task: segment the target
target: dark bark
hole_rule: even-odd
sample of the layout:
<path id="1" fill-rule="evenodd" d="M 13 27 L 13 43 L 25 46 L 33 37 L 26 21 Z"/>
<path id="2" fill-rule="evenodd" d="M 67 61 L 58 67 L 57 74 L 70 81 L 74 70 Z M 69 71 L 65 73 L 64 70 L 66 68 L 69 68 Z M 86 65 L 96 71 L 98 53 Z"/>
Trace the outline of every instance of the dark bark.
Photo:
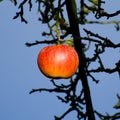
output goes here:
<path id="1" fill-rule="evenodd" d="M 79 24 L 77 22 L 76 17 L 71 6 L 72 6 L 72 0 L 66 0 L 66 7 L 69 20 L 71 30 L 74 40 L 74 42 L 75 48 L 79 56 L 80 63 L 79 66 L 79 72 L 78 74 L 83 86 L 85 100 L 86 102 L 86 110 L 88 118 L 88 120 L 95 120 L 94 111 L 93 112 L 93 107 L 91 99 L 90 91 L 87 78 L 86 71 L 85 55 L 84 54 L 82 42 L 81 43 L 80 37 Z"/>

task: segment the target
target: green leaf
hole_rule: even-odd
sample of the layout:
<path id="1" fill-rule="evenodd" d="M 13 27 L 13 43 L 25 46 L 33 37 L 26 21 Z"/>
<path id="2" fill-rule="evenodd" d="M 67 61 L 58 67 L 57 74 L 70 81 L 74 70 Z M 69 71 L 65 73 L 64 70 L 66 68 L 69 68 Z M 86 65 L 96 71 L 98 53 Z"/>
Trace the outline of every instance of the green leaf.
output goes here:
<path id="1" fill-rule="evenodd" d="M 89 0 L 90 2 L 96 5 L 98 5 L 99 1 L 100 0 Z"/>
<path id="2" fill-rule="evenodd" d="M 73 39 L 68 39 L 64 41 L 63 40 L 63 44 L 66 44 L 72 47 L 74 47 L 74 43 Z"/>
<path id="3" fill-rule="evenodd" d="M 116 109 L 120 109 L 120 100 L 115 104 L 114 108 Z"/>
<path id="4" fill-rule="evenodd" d="M 1 3 L 3 0 L 0 0 Z"/>

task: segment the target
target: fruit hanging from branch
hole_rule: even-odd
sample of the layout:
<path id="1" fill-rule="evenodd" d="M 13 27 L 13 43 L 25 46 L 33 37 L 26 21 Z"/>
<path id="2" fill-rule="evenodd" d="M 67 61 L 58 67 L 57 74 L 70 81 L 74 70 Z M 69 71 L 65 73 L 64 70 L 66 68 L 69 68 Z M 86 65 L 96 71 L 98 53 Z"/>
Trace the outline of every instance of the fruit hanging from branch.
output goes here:
<path id="1" fill-rule="evenodd" d="M 79 64 L 79 60 L 78 55 L 74 48 L 70 46 L 63 44 L 57 44 L 59 45 L 54 45 L 48 46 L 44 48 L 39 52 L 37 61 L 38 65 L 39 68 L 42 73 L 46 76 L 50 78 L 69 78 L 73 75 L 74 75 L 77 69 Z"/>

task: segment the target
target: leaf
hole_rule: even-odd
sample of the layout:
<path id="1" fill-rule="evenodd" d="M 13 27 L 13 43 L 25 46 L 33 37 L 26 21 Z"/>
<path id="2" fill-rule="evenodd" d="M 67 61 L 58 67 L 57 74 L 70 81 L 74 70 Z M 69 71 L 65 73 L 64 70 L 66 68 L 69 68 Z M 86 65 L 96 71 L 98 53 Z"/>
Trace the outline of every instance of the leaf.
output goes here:
<path id="1" fill-rule="evenodd" d="M 66 44 L 72 47 L 74 47 L 74 43 L 73 39 L 67 39 L 69 40 L 66 40 L 62 43 L 65 44 Z"/>
<path id="2" fill-rule="evenodd" d="M 1 3 L 3 0 L 0 0 Z"/>
<path id="3" fill-rule="evenodd" d="M 114 108 L 116 109 L 120 109 L 120 100 L 115 104 Z"/>
<path id="4" fill-rule="evenodd" d="M 89 0 L 90 2 L 96 5 L 98 5 L 99 1 L 100 0 Z"/>

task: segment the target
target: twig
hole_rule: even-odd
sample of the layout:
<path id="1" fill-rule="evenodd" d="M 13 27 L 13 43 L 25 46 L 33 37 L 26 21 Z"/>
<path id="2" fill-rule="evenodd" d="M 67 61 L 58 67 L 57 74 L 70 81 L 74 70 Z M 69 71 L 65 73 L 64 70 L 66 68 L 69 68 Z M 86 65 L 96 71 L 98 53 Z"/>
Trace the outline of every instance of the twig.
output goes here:
<path id="1" fill-rule="evenodd" d="M 14 19 L 18 18 L 20 16 L 22 22 L 26 23 L 27 25 L 28 21 L 24 18 L 23 14 L 24 16 L 24 6 L 26 3 L 27 2 L 28 2 L 29 6 L 29 10 L 30 12 L 32 8 L 32 4 L 31 0 L 28 1 L 29 0 L 23 0 L 25 1 L 21 2 L 18 8 L 19 10 L 20 8 L 20 11 L 15 13 L 17 14 L 12 18 Z M 16 0 L 14 0 L 15 6 L 17 4 Z"/>
<path id="2" fill-rule="evenodd" d="M 57 42 L 57 39 L 53 40 L 48 40 L 40 41 L 36 40 L 34 43 L 30 43 L 26 42 L 25 45 L 28 47 L 30 47 L 34 45 L 43 44 L 53 44 Z"/>
<path id="3" fill-rule="evenodd" d="M 33 89 L 28 93 L 31 94 L 35 92 L 40 92 L 44 91 L 49 92 L 64 92 L 66 91 L 58 88 L 51 89 L 42 88 L 38 89 Z"/>
<path id="4" fill-rule="evenodd" d="M 120 70 L 120 66 L 119 68 L 120 62 L 119 60 L 116 64 L 116 67 L 114 68 L 109 69 L 111 68 L 105 68 L 101 67 L 101 66 L 96 69 L 93 69 L 87 71 L 91 73 L 93 72 L 95 73 L 102 72 L 109 73 L 110 74 L 115 72 L 119 72 Z"/>

